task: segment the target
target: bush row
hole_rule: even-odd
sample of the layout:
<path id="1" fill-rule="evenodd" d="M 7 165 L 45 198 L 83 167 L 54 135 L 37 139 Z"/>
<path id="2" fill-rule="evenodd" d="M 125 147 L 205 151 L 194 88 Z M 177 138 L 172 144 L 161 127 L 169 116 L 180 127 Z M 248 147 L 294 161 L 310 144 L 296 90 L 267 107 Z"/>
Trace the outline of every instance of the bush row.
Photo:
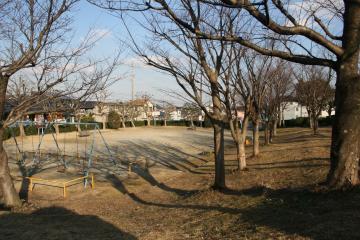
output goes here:
<path id="1" fill-rule="evenodd" d="M 14 127 L 5 129 L 4 136 L 4 140 L 11 138 L 13 133 L 16 137 L 20 135 L 20 127 Z M 167 122 L 167 126 L 177 126 L 190 127 L 191 125 L 190 121 L 185 120 L 181 120 L 177 121 L 172 120 Z M 77 131 L 77 125 L 59 125 L 59 129 L 60 133 L 64 133 Z M 38 128 L 33 125 L 25 126 L 24 128 L 26 136 L 38 135 Z M 198 127 L 211 127 L 210 122 L 194 121 L 194 125 Z M 147 121 L 146 120 L 142 121 L 134 121 L 135 126 L 138 127 L 147 126 Z M 113 123 L 106 123 L 108 129 L 116 129 L 121 127 L 120 125 L 116 125 Z M 81 130 L 94 130 L 94 125 L 81 125 Z M 164 126 L 164 120 L 156 120 L 156 126 Z M 93 121 L 89 121 L 88 123 L 97 123 L 100 129 L 102 129 L 102 123 Z M 51 133 L 51 131 L 55 132 L 54 128 L 50 129 L 46 129 L 46 133 Z M 131 127 L 131 122 L 126 122 L 126 127 Z M 152 120 L 150 124 L 154 127 L 154 121 Z"/>
<path id="2" fill-rule="evenodd" d="M 308 117 L 300 117 L 298 118 L 289 120 L 285 120 L 285 127 L 310 127 L 310 121 Z M 334 120 L 334 116 L 327 116 L 327 117 L 319 119 L 319 126 L 321 127 L 325 127 L 332 126 Z"/>

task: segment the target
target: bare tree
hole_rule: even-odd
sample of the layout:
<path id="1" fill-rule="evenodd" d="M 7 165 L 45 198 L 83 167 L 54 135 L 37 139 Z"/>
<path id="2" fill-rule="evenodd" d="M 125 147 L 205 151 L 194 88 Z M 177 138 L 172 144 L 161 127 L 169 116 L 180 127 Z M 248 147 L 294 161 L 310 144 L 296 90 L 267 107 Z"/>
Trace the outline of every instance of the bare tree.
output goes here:
<path id="1" fill-rule="evenodd" d="M 226 60 L 222 66 L 223 70 L 221 77 L 224 87 L 224 94 L 223 103 L 225 107 L 227 119 L 230 127 L 230 131 L 235 144 L 236 145 L 238 169 L 243 171 L 246 167 L 246 159 L 245 146 L 250 112 L 251 102 L 250 94 L 251 90 L 244 86 L 248 86 L 248 82 L 243 75 L 244 72 L 243 59 L 246 53 L 245 49 L 236 47 L 235 44 L 231 44 L 226 50 Z M 242 119 L 239 119 L 239 111 L 240 107 L 244 110 Z"/>
<path id="2" fill-rule="evenodd" d="M 24 2 L 20 1 L 10 1 L 1 6 L 0 13 L 2 22 L 0 34 L 2 43 L 0 60 L 1 64 L 0 69 L 0 115 L 3 115 L 6 98 L 6 93 L 10 77 L 19 71 L 23 69 L 35 66 L 41 59 L 41 54 L 48 45 L 55 42 L 59 39 L 64 30 L 64 26 L 68 23 L 67 13 L 76 1 L 43 1 L 39 2 L 31 1 Z M 8 126 L 3 118 L 0 127 L 0 183 L 5 205 L 16 206 L 22 204 L 16 192 L 10 174 L 7 156 L 2 141 L 5 127 Z"/>
<path id="3" fill-rule="evenodd" d="M 2 117 L 0 127 L 0 188 L 3 194 L 4 204 L 8 206 L 20 206 L 21 202 L 11 179 L 7 155 L 3 145 L 3 135 L 6 128 L 26 115 L 31 106 L 40 106 L 45 102 L 50 102 L 65 96 L 83 96 L 105 86 L 104 81 L 112 77 L 108 75 L 113 69 L 115 64 L 110 67 L 106 66 L 106 61 L 96 65 L 94 61 L 88 60 L 85 54 L 94 46 L 94 35 L 89 34 L 79 46 L 73 46 L 68 40 L 71 20 L 69 12 L 78 0 L 71 0 L 25 1 L 16 0 L 6 2 L 0 9 L 1 26 L 0 35 L 1 42 L 0 53 L 0 113 Z M 13 83 L 13 79 L 21 75 L 27 75 L 25 79 L 27 88 L 25 96 L 10 112 L 7 116 L 3 115 L 8 90 Z"/>
<path id="4" fill-rule="evenodd" d="M 173 76 L 179 85 L 194 102 L 196 102 L 209 118 L 211 120 L 214 130 L 215 164 L 215 177 L 214 188 L 221 189 L 225 187 L 224 148 L 224 128 L 226 119 L 221 98 L 221 91 L 219 83 L 219 77 L 221 69 L 221 63 L 224 56 L 225 42 L 210 42 L 191 37 L 192 33 L 175 22 L 171 22 L 170 24 L 162 25 L 160 20 L 151 17 L 148 19 L 149 29 L 157 42 L 147 46 L 147 52 L 137 46 L 136 52 L 146 60 L 148 64 L 166 72 Z M 198 27 L 201 21 L 200 17 L 188 3 L 184 3 L 183 10 L 188 11 L 188 17 L 192 19 L 192 23 L 194 27 Z M 208 89 L 207 93 L 211 96 L 212 106 L 211 110 L 204 105 L 202 98 L 203 87 Z M 159 45 L 162 41 L 166 44 L 170 44 L 173 48 L 173 55 Z M 226 23 L 214 23 L 215 29 L 220 32 L 225 30 Z M 175 28 L 170 31 L 167 30 L 168 27 Z M 164 19 L 172 20 L 167 15 Z M 217 14 L 222 14 L 220 10 Z M 157 56 L 154 58 L 150 56 Z"/>
<path id="5" fill-rule="evenodd" d="M 106 112 L 104 111 L 106 107 L 106 101 L 110 96 L 110 94 L 108 90 L 107 89 L 103 89 L 95 93 L 95 97 L 97 101 L 98 112 L 94 114 L 99 115 L 101 115 L 100 116 L 102 120 L 102 126 L 105 131 L 106 127 Z"/>
<path id="6" fill-rule="evenodd" d="M 134 105 L 133 101 L 129 101 L 129 102 L 124 103 L 123 107 L 125 112 L 128 117 L 128 122 L 129 120 L 132 127 L 136 127 L 134 121 L 136 117 L 140 115 L 140 113 L 139 109 L 135 106 Z"/>
<path id="7" fill-rule="evenodd" d="M 318 0 L 314 1 L 271 1 L 231 0 L 214 1 L 202 0 L 203 4 L 222 5 L 235 10 L 244 9 L 252 19 L 256 19 L 261 27 L 245 34 L 239 33 L 235 35 L 221 36 L 203 31 L 197 31 L 198 37 L 234 41 L 253 49 L 264 55 L 275 56 L 294 62 L 307 65 L 318 65 L 332 68 L 337 73 L 335 107 L 336 111 L 332 134 L 331 155 L 331 166 L 327 180 L 330 187 L 339 188 L 357 184 L 359 180 L 359 141 L 360 128 L 354 119 L 360 119 L 358 96 L 360 92 L 360 73 L 359 69 L 360 37 L 360 7 L 359 0 L 329 1 Z M 259 34 L 263 35 L 263 39 L 276 39 L 278 47 L 269 48 L 256 41 L 255 38 L 259 39 Z M 179 16 L 173 15 L 175 19 L 184 20 Z M 171 8 L 165 8 L 166 12 L 171 12 Z M 165 5 L 164 1 L 159 1 L 160 5 Z M 179 23 L 187 24 L 186 20 Z"/>
<path id="8" fill-rule="evenodd" d="M 22 76 L 17 77 L 19 78 L 9 80 L 8 91 L 7 90 L 6 102 L 13 107 L 18 105 L 25 101 L 26 101 L 26 99 L 31 97 L 31 88 L 34 84 L 30 81 L 26 81 Z M 19 124 L 20 136 L 25 136 L 25 131 L 23 121 L 25 116 L 21 116 Z"/>
<path id="9" fill-rule="evenodd" d="M 273 62 L 270 72 L 267 77 L 268 79 L 268 86 L 266 90 L 263 110 L 262 113 L 262 118 L 265 125 L 265 144 L 269 144 L 272 140 L 272 139 L 276 134 L 277 127 L 281 112 L 281 108 L 287 97 L 291 94 L 292 88 L 292 72 L 291 67 L 287 63 L 282 60 L 278 60 Z"/>
<path id="10" fill-rule="evenodd" d="M 151 125 L 151 120 L 152 114 L 154 109 L 151 102 L 151 95 L 146 93 L 142 94 L 139 100 L 141 104 L 142 111 L 145 116 L 147 122 L 147 126 L 150 127 Z"/>
<path id="11" fill-rule="evenodd" d="M 332 89 L 330 85 L 331 75 L 329 72 L 328 78 L 322 69 L 312 66 L 314 67 L 302 68 L 301 75 L 302 76 L 298 76 L 298 82 L 295 87 L 296 97 L 298 101 L 301 105 L 306 107 L 308 114 L 311 126 L 315 135 L 318 133 L 318 120 L 323 110 L 327 110 L 328 103 L 332 100 L 333 95 Z"/>
<path id="12" fill-rule="evenodd" d="M 167 125 L 167 121 L 171 119 L 171 113 L 172 113 L 177 110 L 176 106 L 168 101 L 161 100 L 159 104 L 161 106 L 161 110 L 162 114 L 160 114 L 161 120 L 163 120 L 165 128 Z"/>
<path id="13" fill-rule="evenodd" d="M 199 116 L 201 116 L 201 109 L 198 105 L 198 104 L 191 102 L 185 102 L 181 109 L 181 113 L 184 118 L 188 121 L 190 122 L 190 124 L 191 128 L 195 128 L 194 121 L 195 121 L 199 120 Z"/>
<path id="14" fill-rule="evenodd" d="M 253 134 L 253 156 L 257 156 L 260 152 L 259 145 L 259 129 L 261 121 L 261 114 L 263 110 L 265 97 L 267 89 L 269 86 L 269 80 L 271 77 L 271 67 L 273 62 L 273 58 L 265 57 L 254 53 L 252 54 L 248 54 L 244 56 L 244 62 L 246 66 L 247 72 L 247 78 L 248 84 L 251 89 L 251 99 L 250 118 L 252 122 Z"/>
<path id="15" fill-rule="evenodd" d="M 166 15 L 174 22 L 194 34 L 196 38 L 235 42 L 252 49 L 264 55 L 278 57 L 289 61 L 306 65 L 318 65 L 332 68 L 337 73 L 336 96 L 335 104 L 336 112 L 332 133 L 331 156 L 331 166 L 327 180 L 330 187 L 337 188 L 357 184 L 359 179 L 359 144 L 360 126 L 353 121 L 360 118 L 358 99 L 360 81 L 359 60 L 360 46 L 360 7 L 359 0 L 329 1 L 322 0 L 306 1 L 284 1 L 276 0 L 266 1 L 238 0 L 211 0 L 183 1 L 179 2 L 159 0 L 149 1 L 92 1 L 96 5 L 113 10 L 141 11 L 156 12 L 160 15 Z M 247 23 L 248 19 L 254 19 L 256 24 L 254 27 L 226 34 L 221 33 L 202 27 L 211 25 L 206 17 L 202 16 L 201 27 L 194 27 L 192 19 L 187 17 L 181 9 L 181 4 L 187 4 L 187 6 L 194 6 L 197 10 L 210 5 L 217 9 L 221 7 L 226 7 L 235 13 L 240 12 L 244 13 L 237 16 L 243 23 Z M 267 44 L 269 39 L 276 42 L 270 46 Z M 200 11 L 192 11 L 196 13 Z"/>

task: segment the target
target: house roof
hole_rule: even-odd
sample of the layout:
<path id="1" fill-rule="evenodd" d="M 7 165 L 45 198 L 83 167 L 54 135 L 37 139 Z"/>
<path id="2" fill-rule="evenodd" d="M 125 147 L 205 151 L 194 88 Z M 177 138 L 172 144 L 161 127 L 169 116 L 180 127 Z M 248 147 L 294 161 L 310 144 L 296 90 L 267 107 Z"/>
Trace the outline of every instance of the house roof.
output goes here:
<path id="1" fill-rule="evenodd" d="M 145 99 L 137 99 L 129 101 L 129 104 L 132 104 L 134 106 L 144 106 L 146 103 L 151 102 L 149 100 Z"/>
<path id="2" fill-rule="evenodd" d="M 81 103 L 80 101 L 79 108 L 82 109 L 91 109 L 95 108 L 95 107 L 97 103 L 97 101 L 82 101 Z"/>

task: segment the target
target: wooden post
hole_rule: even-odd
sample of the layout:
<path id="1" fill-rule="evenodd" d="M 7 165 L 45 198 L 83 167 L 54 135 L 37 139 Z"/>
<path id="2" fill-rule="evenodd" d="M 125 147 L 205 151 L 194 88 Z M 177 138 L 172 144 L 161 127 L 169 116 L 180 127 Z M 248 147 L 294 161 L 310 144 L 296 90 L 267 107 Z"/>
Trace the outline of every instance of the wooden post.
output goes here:
<path id="1" fill-rule="evenodd" d="M 33 188 L 33 183 L 32 178 L 28 178 L 29 180 L 29 189 L 27 189 L 31 192 Z"/>
<path id="2" fill-rule="evenodd" d="M 63 186 L 63 197 L 66 198 L 66 183 L 64 183 Z"/>
<path id="3" fill-rule="evenodd" d="M 93 190 L 95 186 L 94 183 L 94 176 L 95 175 L 91 174 L 91 187 Z"/>

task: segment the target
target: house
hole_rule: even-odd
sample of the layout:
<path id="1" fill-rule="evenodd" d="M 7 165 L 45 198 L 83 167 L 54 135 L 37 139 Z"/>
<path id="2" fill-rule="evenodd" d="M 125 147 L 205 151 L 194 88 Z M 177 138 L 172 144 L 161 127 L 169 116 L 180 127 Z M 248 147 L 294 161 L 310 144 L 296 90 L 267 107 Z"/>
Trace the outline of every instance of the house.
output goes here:
<path id="1" fill-rule="evenodd" d="M 136 113 L 136 115 L 135 120 L 139 121 L 140 120 L 147 120 L 148 118 L 152 118 L 155 108 L 153 104 L 150 100 L 143 98 L 139 99 L 137 99 L 130 101 L 127 103 L 128 105 L 133 107 Z M 157 114 L 159 113 L 155 113 L 155 115 Z"/>
<path id="2" fill-rule="evenodd" d="M 169 116 L 170 120 L 178 121 L 184 119 L 182 115 L 182 112 L 180 107 L 176 107 L 172 110 L 174 111 L 170 111 Z"/>
<path id="3" fill-rule="evenodd" d="M 281 109 L 282 109 L 281 115 L 281 119 L 285 120 L 289 120 L 294 119 L 301 117 L 308 117 L 308 113 L 306 109 L 306 107 L 302 106 L 297 102 L 293 101 L 289 102 L 283 102 L 282 105 Z"/>
<path id="4" fill-rule="evenodd" d="M 49 98 L 45 101 L 41 101 L 30 106 L 23 117 L 23 121 L 28 120 L 34 121 L 40 123 L 45 122 L 43 121 L 65 122 L 69 117 L 73 115 L 73 112 L 71 106 L 71 98 L 65 96 L 54 99 Z M 23 102 L 16 100 L 18 99 L 11 98 L 7 98 L 5 105 L 5 110 L 4 112 L 5 116 L 9 115 L 11 112 L 13 110 Z"/>
<path id="5" fill-rule="evenodd" d="M 117 112 L 118 114 L 126 118 L 130 116 L 127 115 L 133 115 L 135 120 L 141 121 L 146 119 L 155 117 L 156 118 L 160 117 L 160 111 L 156 109 L 152 103 L 148 100 L 142 99 L 135 99 L 137 100 L 126 102 L 110 102 L 88 101 L 84 101 L 79 104 L 79 109 L 77 114 L 82 115 L 92 115 L 95 121 L 100 122 L 107 122 L 107 119 L 110 112 L 113 111 Z"/>
<path id="6" fill-rule="evenodd" d="M 308 117 L 308 113 L 306 107 L 302 105 L 295 101 L 290 101 L 286 102 L 283 102 L 282 105 L 281 109 L 282 109 L 281 115 L 281 119 L 284 120 L 288 120 L 295 119 L 301 117 Z M 320 117 L 322 117 L 324 118 L 328 116 L 328 112 L 326 111 L 322 111 Z M 335 113 L 334 109 L 333 111 L 332 109 L 331 115 L 334 115 Z"/>
<path id="7" fill-rule="evenodd" d="M 78 113 L 76 114 L 85 115 L 92 115 L 92 116 L 96 122 L 107 122 L 108 120 L 108 116 L 111 111 L 116 111 L 119 115 L 123 115 L 122 108 L 125 104 L 122 102 L 110 102 L 90 101 L 85 101 L 80 103 Z"/>

